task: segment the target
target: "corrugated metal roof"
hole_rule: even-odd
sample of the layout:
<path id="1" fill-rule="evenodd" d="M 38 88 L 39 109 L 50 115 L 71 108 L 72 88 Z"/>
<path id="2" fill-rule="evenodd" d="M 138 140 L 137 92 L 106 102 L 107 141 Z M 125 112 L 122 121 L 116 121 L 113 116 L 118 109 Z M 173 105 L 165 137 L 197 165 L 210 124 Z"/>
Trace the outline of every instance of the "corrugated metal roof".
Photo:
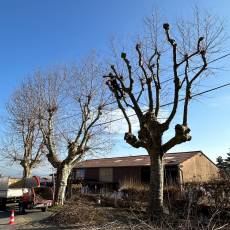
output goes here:
<path id="1" fill-rule="evenodd" d="M 140 166 L 149 166 L 150 164 L 150 159 L 148 155 L 139 155 L 137 156 L 131 156 L 121 157 L 107 158 L 95 159 L 87 160 L 80 162 L 75 165 L 75 168 L 88 168 L 109 167 L 119 167 Z M 178 165 L 188 159 L 199 153 L 203 153 L 200 151 L 194 151 L 190 152 L 186 152 L 170 153 L 166 153 L 164 156 L 164 160 L 166 165 Z"/>

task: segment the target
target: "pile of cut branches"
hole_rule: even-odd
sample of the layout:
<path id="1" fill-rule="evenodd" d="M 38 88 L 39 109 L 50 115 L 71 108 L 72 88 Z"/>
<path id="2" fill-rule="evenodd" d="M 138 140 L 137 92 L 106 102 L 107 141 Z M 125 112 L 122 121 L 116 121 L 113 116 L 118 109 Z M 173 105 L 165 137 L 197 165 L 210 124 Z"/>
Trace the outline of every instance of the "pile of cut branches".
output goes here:
<path id="1" fill-rule="evenodd" d="M 89 199 L 82 197 L 76 198 L 75 196 L 75 198 L 71 200 L 66 202 L 62 207 L 58 208 L 56 212 L 50 217 L 51 221 L 56 224 L 79 224 L 77 223 L 83 224 L 87 223 L 88 224 L 100 224 L 104 222 L 106 222 L 106 216 L 105 216 L 103 211 L 96 207 L 94 202 L 93 201 L 89 201 Z"/>

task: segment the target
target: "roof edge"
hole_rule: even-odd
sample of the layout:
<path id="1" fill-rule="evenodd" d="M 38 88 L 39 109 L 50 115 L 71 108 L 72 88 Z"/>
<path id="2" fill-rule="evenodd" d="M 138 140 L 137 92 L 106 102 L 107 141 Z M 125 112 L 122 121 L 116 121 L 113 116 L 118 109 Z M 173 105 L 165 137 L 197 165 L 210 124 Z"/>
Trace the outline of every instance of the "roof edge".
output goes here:
<path id="1" fill-rule="evenodd" d="M 118 157 L 120 156 L 115 157 L 99 158 L 90 159 L 84 160 L 75 164 L 73 168 L 93 168 L 104 167 L 108 167 L 107 163 L 103 166 L 97 166 L 97 167 L 92 164 L 91 166 L 84 166 L 84 164 L 91 164 L 91 162 L 98 161 L 103 161 L 120 160 L 127 159 L 127 158 L 131 160 L 137 158 L 145 158 L 150 156 L 146 154 L 144 155 L 125 156 Z M 198 150 L 195 151 L 179 152 L 165 153 L 165 158 L 172 156 L 175 157 L 183 155 L 185 156 L 187 155 L 186 159 L 179 160 L 179 161 L 173 164 L 173 165 L 180 165 L 187 160 L 190 159 L 196 155 L 202 153 L 202 151 Z M 126 167 L 129 165 L 123 166 L 125 165 L 116 165 L 116 167 Z M 143 166 L 143 164 L 135 164 L 135 166 Z M 168 162 L 168 164 L 172 164 L 171 162 Z M 111 165 L 110 167 L 112 167 Z"/>
<path id="2" fill-rule="evenodd" d="M 218 166 L 205 154 L 201 151 L 201 155 L 202 154 L 213 164 L 218 168 Z"/>
<path id="3" fill-rule="evenodd" d="M 110 159 L 119 158 L 134 157 L 139 157 L 148 156 L 148 154 L 144 154 L 140 155 L 133 155 L 129 156 L 131 155 L 123 156 L 107 157 L 99 158 L 97 158 L 87 159 L 83 161 L 95 160 Z M 194 150 L 196 151 L 190 151 L 174 152 L 168 152 L 164 154 L 177 154 L 186 153 L 184 154 L 189 153 L 196 153 L 201 152 L 202 154 L 202 151 L 198 150 Z"/>

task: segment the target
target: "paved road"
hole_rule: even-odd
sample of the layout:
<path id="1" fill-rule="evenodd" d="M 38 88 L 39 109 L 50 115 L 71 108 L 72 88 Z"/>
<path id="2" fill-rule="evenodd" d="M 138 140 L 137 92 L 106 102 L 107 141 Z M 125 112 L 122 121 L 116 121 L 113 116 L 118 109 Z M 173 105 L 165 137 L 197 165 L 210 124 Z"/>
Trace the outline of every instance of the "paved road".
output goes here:
<path id="1" fill-rule="evenodd" d="M 57 230 L 57 226 L 56 228 L 51 226 L 48 227 L 46 223 L 43 223 L 45 219 L 51 215 L 53 213 L 49 212 L 43 212 L 40 210 L 27 210 L 27 213 L 24 215 L 19 215 L 18 213 L 18 209 L 17 205 L 12 205 L 7 208 L 7 211 L 0 211 L 0 229 L 4 230 L 19 229 L 45 229 L 55 229 Z M 14 209 L 15 211 L 15 225 L 8 225 L 10 214 L 10 209 Z"/>

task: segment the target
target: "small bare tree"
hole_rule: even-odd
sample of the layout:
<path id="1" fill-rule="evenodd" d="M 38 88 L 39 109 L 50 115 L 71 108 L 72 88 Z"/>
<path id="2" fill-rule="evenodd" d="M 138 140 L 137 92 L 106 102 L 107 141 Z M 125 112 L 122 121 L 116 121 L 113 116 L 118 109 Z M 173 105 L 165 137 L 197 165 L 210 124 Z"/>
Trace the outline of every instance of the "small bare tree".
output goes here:
<path id="1" fill-rule="evenodd" d="M 43 143 L 39 129 L 39 125 L 38 121 L 37 116 L 36 106 L 33 100 L 33 91 L 32 86 L 30 80 L 22 84 L 12 95 L 6 107 L 7 108 L 9 129 L 8 132 L 9 136 L 7 138 L 9 142 L 5 143 L 5 147 L 3 150 L 4 157 L 13 162 L 19 162 L 23 169 L 23 178 L 31 177 L 32 169 L 36 167 L 40 163 L 42 159 L 43 149 Z"/>
<path id="2" fill-rule="evenodd" d="M 122 51 L 120 64 L 112 65 L 109 74 L 105 77 L 107 80 L 107 85 L 114 96 L 118 106 L 127 122 L 128 126 L 128 130 L 124 136 L 125 141 L 134 148 L 145 148 L 150 156 L 150 184 L 149 213 L 151 218 L 155 216 L 159 217 L 163 211 L 163 191 L 164 171 L 163 158 L 164 154 L 174 146 L 191 140 L 190 131 L 188 124 L 188 117 L 189 103 L 192 98 L 192 90 L 195 82 L 202 78 L 208 69 L 208 58 L 219 52 L 219 47 L 222 36 L 223 27 L 215 18 L 208 15 L 201 17 L 197 11 L 193 21 L 188 22 L 181 20 L 173 27 L 174 35 L 172 35 L 170 25 L 166 23 L 159 25 L 155 13 L 153 17 L 146 19 L 147 31 L 142 43 L 138 42 L 135 47 L 136 51 L 136 58 L 129 58 L 127 54 Z M 169 129 L 173 119 L 177 115 L 182 117 L 182 122 L 175 125 L 175 135 L 167 141 L 164 141 L 163 136 Z M 139 122 L 139 130 L 137 136 L 133 133 L 132 121 L 131 123 L 128 112 L 130 109 L 134 112 Z M 167 111 L 167 117 L 162 118 L 161 107 L 164 103 L 163 100 L 169 100 L 168 105 L 173 105 Z M 166 70 L 171 70 L 172 79 L 168 80 L 164 76 Z M 164 32 L 165 39 L 161 35 L 161 31 Z M 179 105 L 179 101 L 183 101 L 181 107 Z M 165 67 L 170 64 L 168 68 Z"/>
<path id="3" fill-rule="evenodd" d="M 102 112 L 105 106 L 105 99 L 104 101 L 105 90 L 103 90 L 103 84 L 100 77 L 102 73 L 98 65 L 90 58 L 78 66 L 67 67 L 61 70 L 48 73 L 47 75 L 37 76 L 35 82 L 35 87 L 37 102 L 40 109 L 39 115 L 40 123 L 40 128 L 43 136 L 43 140 L 48 152 L 47 158 L 53 167 L 57 170 L 56 183 L 55 200 L 56 204 L 62 205 L 65 199 L 65 194 L 68 178 L 75 164 L 92 151 L 103 151 L 106 143 L 102 138 L 104 129 L 103 125 L 97 125 L 98 121 L 102 118 Z M 74 110 L 74 114 L 69 112 Z"/>

